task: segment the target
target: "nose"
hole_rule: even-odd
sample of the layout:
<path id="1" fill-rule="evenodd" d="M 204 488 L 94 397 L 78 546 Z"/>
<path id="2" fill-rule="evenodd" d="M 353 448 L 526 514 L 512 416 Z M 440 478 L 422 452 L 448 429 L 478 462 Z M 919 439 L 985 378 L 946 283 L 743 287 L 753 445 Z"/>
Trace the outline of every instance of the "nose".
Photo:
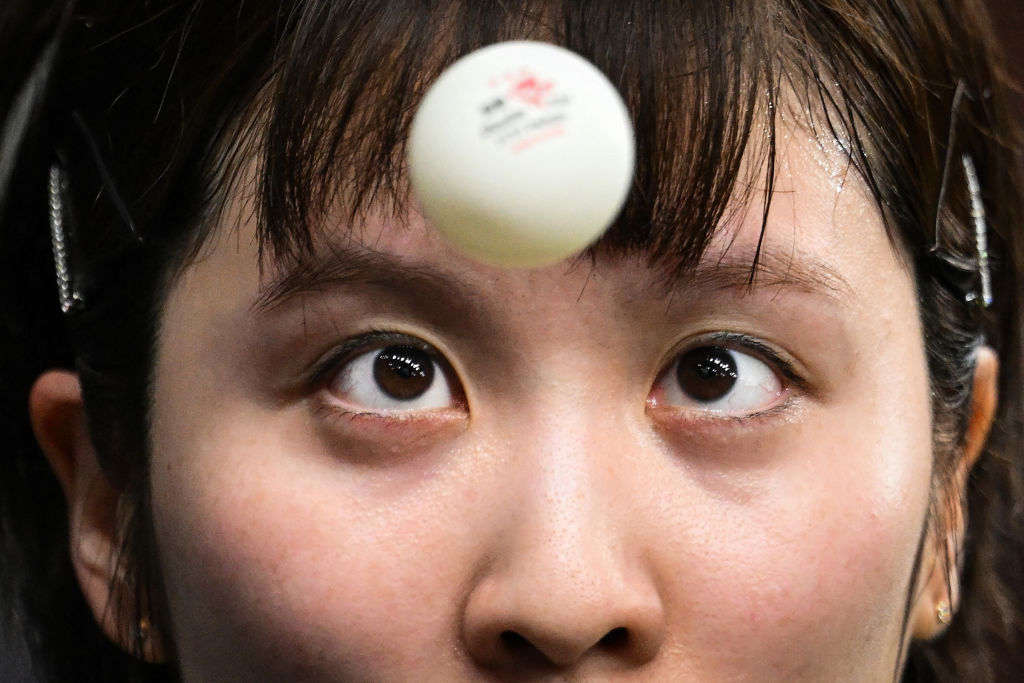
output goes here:
<path id="1" fill-rule="evenodd" d="M 517 476 L 510 477 L 505 517 L 487 565 L 479 572 L 464 609 L 463 634 L 468 653 L 481 665 L 492 670 L 521 673 L 581 670 L 600 671 L 644 665 L 655 657 L 665 636 L 665 613 L 653 574 L 645 564 L 646 552 L 639 537 L 628 490 L 629 474 L 607 463 L 627 460 L 596 431 L 583 436 L 578 431 L 561 429 L 547 435 L 533 433 L 529 443 L 545 445 L 531 453 L 529 446 L 517 450 Z"/>
<path id="2" fill-rule="evenodd" d="M 475 591 L 466 610 L 466 643 L 471 656 L 483 666 L 496 670 L 533 671 L 562 670 L 580 666 L 586 660 L 602 660 L 603 664 L 615 667 L 639 667 L 655 658 L 663 639 L 663 615 L 655 597 L 630 590 L 627 586 L 599 585 L 594 576 L 561 577 L 542 573 L 536 577 L 540 585 L 526 586 L 522 572 L 514 578 L 507 576 L 490 582 L 486 588 Z M 558 585 L 569 587 L 570 592 L 555 590 Z"/>

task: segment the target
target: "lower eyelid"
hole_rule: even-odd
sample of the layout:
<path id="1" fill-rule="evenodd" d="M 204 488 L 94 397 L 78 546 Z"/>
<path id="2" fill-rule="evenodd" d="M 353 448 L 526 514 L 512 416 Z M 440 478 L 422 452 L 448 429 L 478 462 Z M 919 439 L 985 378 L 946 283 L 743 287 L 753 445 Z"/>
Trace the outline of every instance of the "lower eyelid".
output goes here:
<path id="1" fill-rule="evenodd" d="M 441 428 L 467 422 L 469 417 L 465 412 L 455 408 L 427 409 L 415 411 L 365 411 L 346 406 L 328 396 L 319 395 L 313 399 L 312 411 L 314 418 L 330 423 L 342 429 L 358 429 L 365 428 L 381 430 L 402 430 L 431 431 L 435 428 Z"/>
<path id="2" fill-rule="evenodd" d="M 340 466 L 351 465 L 389 468 L 413 462 L 423 462 L 423 458 L 443 457 L 450 450 L 447 446 L 465 430 L 468 423 L 468 416 L 457 411 L 432 411 L 416 414 L 398 416 L 369 412 L 353 411 L 321 395 L 312 399 L 310 411 L 320 443 L 326 456 L 338 462 Z"/>
<path id="3" fill-rule="evenodd" d="M 733 414 L 721 411 L 711 411 L 660 403 L 655 399 L 648 400 L 648 412 L 665 427 L 674 430 L 700 429 L 702 427 L 712 428 L 749 427 L 756 428 L 781 419 L 788 421 L 786 417 L 799 410 L 801 405 L 799 397 L 791 392 L 786 386 L 780 396 L 782 401 L 765 409 L 745 414 Z"/>

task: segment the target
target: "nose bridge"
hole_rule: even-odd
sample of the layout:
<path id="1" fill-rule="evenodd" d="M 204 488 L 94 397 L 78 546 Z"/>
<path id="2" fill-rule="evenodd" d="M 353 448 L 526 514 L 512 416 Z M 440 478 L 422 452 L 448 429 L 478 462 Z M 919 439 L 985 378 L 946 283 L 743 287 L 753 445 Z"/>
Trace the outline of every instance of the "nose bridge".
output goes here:
<path id="1" fill-rule="evenodd" d="M 508 435 L 509 456 L 516 468 L 514 503 L 488 571 L 480 578 L 467 607 L 467 639 L 478 658 L 495 664 L 522 656 L 523 647 L 551 665 L 569 666 L 591 651 L 611 649 L 618 656 L 640 661 L 653 654 L 661 640 L 661 607 L 656 584 L 643 565 L 646 552 L 639 539 L 631 501 L 637 494 L 627 464 L 641 446 L 632 436 L 627 417 L 607 393 L 594 394 L 600 382 L 578 381 L 584 364 L 567 362 L 556 364 L 574 374 L 549 373 L 539 380 L 526 423 L 532 426 Z"/>
<path id="2" fill-rule="evenodd" d="M 599 484 L 590 466 L 562 451 L 552 458 L 531 459 L 534 469 L 518 496 L 517 513 L 505 536 L 506 546 L 496 569 L 510 586 L 522 581 L 521 591 L 517 599 L 524 608 L 530 602 L 547 603 L 557 596 L 563 610 L 586 610 L 618 581 L 616 563 L 619 542 L 611 517 L 614 511 L 598 503 L 605 497 L 596 489 Z M 567 440 L 567 434 L 559 434 L 560 441 Z"/>
<path id="3" fill-rule="evenodd" d="M 510 435 L 511 455 L 525 468 L 525 478 L 519 501 L 521 513 L 512 534 L 525 556 L 532 555 L 537 566 L 547 566 L 552 580 L 561 575 L 578 584 L 610 581 L 625 550 L 629 526 L 627 504 L 635 493 L 627 464 L 640 456 L 643 444 L 629 424 L 628 397 L 623 395 L 622 380 L 610 366 L 594 361 L 596 355 L 579 346 L 565 346 L 534 382 L 529 402 L 528 427 Z"/>
<path id="4" fill-rule="evenodd" d="M 556 573 L 572 574 L 576 564 L 590 566 L 576 581 L 598 581 L 603 575 L 594 571 L 594 563 L 609 565 L 621 542 L 624 520 L 616 518 L 631 481 L 618 469 L 640 447 L 631 438 L 627 415 L 617 401 L 624 402 L 613 374 L 594 367 L 593 355 L 578 347 L 561 348 L 559 358 L 553 358 L 531 383 L 529 398 L 525 401 L 526 419 L 508 438 L 512 458 L 523 469 L 523 485 L 519 493 L 519 520 L 510 533 L 525 554 L 535 555 L 535 561 Z"/>
<path id="5" fill-rule="evenodd" d="M 601 557 L 607 562 L 619 540 L 615 488 L 626 488 L 629 482 L 614 476 L 616 458 L 627 457 L 628 445 L 624 444 L 616 424 L 622 419 L 612 415 L 601 415 L 601 419 L 584 411 L 566 410 L 563 414 L 538 420 L 539 428 L 533 435 L 522 434 L 517 450 L 531 464 L 533 475 L 524 493 L 522 523 L 517 533 L 523 535 L 525 544 L 531 546 L 539 544 L 538 552 L 550 547 L 562 551 L 542 554 L 559 566 L 585 561 L 591 563 Z"/>

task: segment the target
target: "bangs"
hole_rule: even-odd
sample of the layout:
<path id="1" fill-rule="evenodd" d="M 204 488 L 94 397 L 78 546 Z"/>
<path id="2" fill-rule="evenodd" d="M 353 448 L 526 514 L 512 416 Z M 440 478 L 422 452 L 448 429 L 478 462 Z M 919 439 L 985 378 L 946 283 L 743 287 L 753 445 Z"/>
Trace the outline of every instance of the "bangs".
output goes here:
<path id="1" fill-rule="evenodd" d="M 339 209 L 355 230 L 368 208 L 390 207 L 399 221 L 411 204 L 405 159 L 406 138 L 419 101 L 440 72 L 459 57 L 493 42 L 518 39 L 539 40 L 562 45 L 595 64 L 621 92 L 635 126 L 637 163 L 633 185 L 621 215 L 596 246 L 596 250 L 641 254 L 678 272 L 694 265 L 728 212 L 756 186 L 763 195 L 765 213 L 772 190 L 777 92 L 774 63 L 778 59 L 764 2 L 591 1 L 554 3 L 471 2 L 301 3 L 287 21 L 291 38 L 280 44 L 264 109 L 251 119 L 263 128 L 255 141 L 259 164 L 257 222 L 261 253 L 276 261 L 300 261 L 311 255 L 319 233 Z M 762 155 L 760 163 L 749 163 L 752 151 Z"/>

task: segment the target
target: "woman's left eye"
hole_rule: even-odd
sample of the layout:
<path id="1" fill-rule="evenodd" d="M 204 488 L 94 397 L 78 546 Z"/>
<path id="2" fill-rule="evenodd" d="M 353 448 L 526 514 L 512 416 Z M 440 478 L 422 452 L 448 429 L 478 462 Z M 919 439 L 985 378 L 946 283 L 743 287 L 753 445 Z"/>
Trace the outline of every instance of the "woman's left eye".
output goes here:
<path id="1" fill-rule="evenodd" d="M 681 354 L 659 377 L 652 392 L 651 400 L 657 404 L 735 416 L 747 416 L 762 412 L 778 405 L 785 392 L 785 386 L 778 373 L 765 362 L 749 354 L 725 346 L 708 345 L 694 348 Z"/>
<path id="2" fill-rule="evenodd" d="M 330 393 L 355 411 L 375 412 L 417 411 L 448 408 L 456 403 L 448 372 L 437 354 L 413 344 L 394 343 L 359 353 L 344 363 L 327 387 Z"/>

